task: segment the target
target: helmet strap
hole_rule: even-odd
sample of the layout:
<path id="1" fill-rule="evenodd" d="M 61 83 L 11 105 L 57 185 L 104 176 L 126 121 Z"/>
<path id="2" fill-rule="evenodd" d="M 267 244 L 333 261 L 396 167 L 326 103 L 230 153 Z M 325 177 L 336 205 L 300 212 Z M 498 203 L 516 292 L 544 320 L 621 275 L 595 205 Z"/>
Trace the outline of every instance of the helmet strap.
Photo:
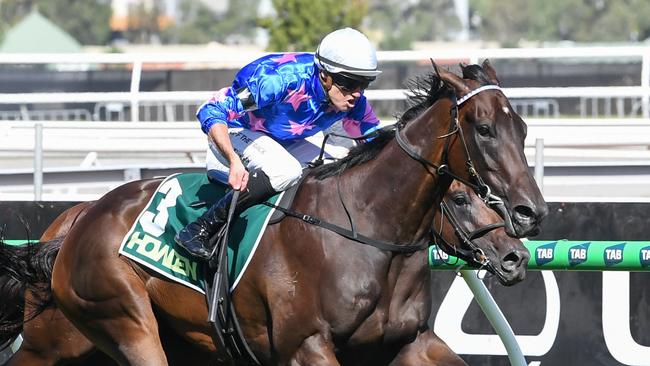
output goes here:
<path id="1" fill-rule="evenodd" d="M 326 97 L 328 105 L 332 105 L 333 104 L 330 98 L 329 93 L 329 92 L 333 86 L 333 80 L 331 76 L 328 79 L 328 75 L 327 72 L 321 70 L 320 72 L 319 70 L 319 76 L 321 87 L 322 87 Z"/>
<path id="2" fill-rule="evenodd" d="M 328 75 L 325 71 L 319 71 L 319 77 L 322 85 L 326 93 L 331 89 L 333 85 L 333 81 L 332 77 Z"/>

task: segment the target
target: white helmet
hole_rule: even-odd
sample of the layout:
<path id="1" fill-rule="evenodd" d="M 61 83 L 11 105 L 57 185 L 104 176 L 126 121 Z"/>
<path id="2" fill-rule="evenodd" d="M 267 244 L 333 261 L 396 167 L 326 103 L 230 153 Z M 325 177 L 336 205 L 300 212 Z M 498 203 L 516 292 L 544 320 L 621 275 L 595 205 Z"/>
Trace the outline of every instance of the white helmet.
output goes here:
<path id="1" fill-rule="evenodd" d="M 363 77 L 371 80 L 381 73 L 377 68 L 377 62 L 376 53 L 374 48 L 366 36 L 357 30 L 350 28 L 343 28 L 330 33 L 323 38 L 314 55 L 315 62 L 319 69 L 332 73 L 344 73 Z"/>

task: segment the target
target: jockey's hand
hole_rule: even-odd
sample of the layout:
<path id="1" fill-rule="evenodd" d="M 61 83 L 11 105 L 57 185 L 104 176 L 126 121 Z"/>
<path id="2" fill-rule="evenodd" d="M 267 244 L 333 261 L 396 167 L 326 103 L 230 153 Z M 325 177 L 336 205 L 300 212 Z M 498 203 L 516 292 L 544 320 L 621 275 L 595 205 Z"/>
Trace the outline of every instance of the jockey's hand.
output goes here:
<path id="1" fill-rule="evenodd" d="M 248 182 L 249 174 L 248 172 L 240 160 L 238 159 L 230 164 L 228 183 L 233 189 L 242 191 L 245 190 Z"/>

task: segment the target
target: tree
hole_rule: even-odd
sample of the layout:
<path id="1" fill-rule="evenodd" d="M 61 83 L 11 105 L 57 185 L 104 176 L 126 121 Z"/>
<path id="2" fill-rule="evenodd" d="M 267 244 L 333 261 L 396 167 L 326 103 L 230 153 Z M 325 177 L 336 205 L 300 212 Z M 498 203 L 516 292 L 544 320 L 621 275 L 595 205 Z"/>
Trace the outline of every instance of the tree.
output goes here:
<path id="1" fill-rule="evenodd" d="M 257 8 L 260 0 L 230 0 L 228 8 L 223 14 L 217 14 L 198 0 L 183 0 L 180 4 L 178 17 L 176 24 L 162 33 L 162 39 L 164 43 L 181 43 L 198 44 L 213 41 L 224 43 L 230 43 L 232 39 L 238 37 L 242 39 L 251 40 L 255 35 L 257 27 Z"/>
<path id="2" fill-rule="evenodd" d="M 264 28 L 268 29 L 270 37 L 267 49 L 271 51 L 314 51 L 323 36 L 337 28 L 349 27 L 358 28 L 366 13 L 367 5 L 366 0 L 350 0 L 346 1 L 332 0 L 315 1 L 311 0 L 272 0 L 276 12 L 275 16 L 260 19 L 259 24 Z"/>
<path id="3" fill-rule="evenodd" d="M 515 45 L 521 40 L 555 41 L 564 40 L 583 42 L 608 42 L 644 40 L 650 36 L 650 3 L 646 0 L 555 0 L 533 1 L 507 0 L 470 0 L 476 32 L 481 39 L 498 41 L 507 45 Z"/>
<path id="4" fill-rule="evenodd" d="M 28 0 L 0 0 L 0 39 L 8 29 L 27 15 L 35 8 L 44 16 L 67 32 L 79 42 L 86 45 L 99 45 L 104 44 L 108 41 L 110 34 L 109 21 L 112 13 L 110 0 L 92 0 L 88 1 L 68 0 L 50 0 L 46 1 Z"/>
<path id="5" fill-rule="evenodd" d="M 0 40 L 4 38 L 4 34 L 17 22 L 30 13 L 33 6 L 34 0 L 0 0 Z"/>
<path id="6" fill-rule="evenodd" d="M 460 28 L 460 23 L 454 12 L 454 0 L 413 0 L 409 1 L 399 0 L 373 0 L 370 5 L 368 15 L 368 27 L 380 30 L 382 34 L 382 39 L 380 43 L 380 49 L 410 49 L 413 41 L 447 40 L 454 38 L 456 33 Z"/>
<path id="7" fill-rule="evenodd" d="M 127 29 L 123 36 L 131 43 L 159 43 L 161 30 L 160 24 L 162 13 L 162 0 L 155 0 L 151 2 L 141 2 L 129 5 L 127 24 Z"/>

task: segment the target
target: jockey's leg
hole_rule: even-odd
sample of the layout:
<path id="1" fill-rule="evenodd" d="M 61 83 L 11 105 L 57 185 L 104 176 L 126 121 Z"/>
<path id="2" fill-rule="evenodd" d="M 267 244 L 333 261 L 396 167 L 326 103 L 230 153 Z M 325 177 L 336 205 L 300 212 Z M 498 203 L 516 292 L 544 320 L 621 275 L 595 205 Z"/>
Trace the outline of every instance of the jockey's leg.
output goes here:
<path id="1" fill-rule="evenodd" d="M 294 366 L 335 366 L 340 365 L 335 355 L 332 342 L 319 333 L 317 333 L 305 339 L 290 361 L 289 365 Z"/>
<path id="2" fill-rule="evenodd" d="M 302 173 L 302 167 L 299 161 L 290 154 L 284 147 L 267 135 L 261 132 L 238 128 L 229 130 L 230 138 L 234 149 L 250 173 L 246 191 L 241 191 L 237 201 L 236 214 L 271 197 L 275 194 L 285 190 L 298 182 Z M 232 192 L 230 192 L 216 203 L 204 214 L 179 232 L 175 239 L 178 244 L 199 258 L 208 259 L 212 251 L 209 240 L 224 224 L 232 197 Z M 211 179 L 227 184 L 228 172 L 228 162 L 211 142 L 206 156 L 208 175 Z"/>
<path id="3" fill-rule="evenodd" d="M 194 256 L 203 259 L 209 259 L 213 248 L 210 244 L 210 238 L 214 236 L 225 224 L 232 201 L 234 191 L 232 189 L 204 213 L 194 221 L 181 230 L 175 238 L 176 242 Z M 270 184 L 269 180 L 265 173 L 258 169 L 250 173 L 247 189 L 240 192 L 235 205 L 235 216 L 250 207 L 263 202 L 277 193 Z"/>

